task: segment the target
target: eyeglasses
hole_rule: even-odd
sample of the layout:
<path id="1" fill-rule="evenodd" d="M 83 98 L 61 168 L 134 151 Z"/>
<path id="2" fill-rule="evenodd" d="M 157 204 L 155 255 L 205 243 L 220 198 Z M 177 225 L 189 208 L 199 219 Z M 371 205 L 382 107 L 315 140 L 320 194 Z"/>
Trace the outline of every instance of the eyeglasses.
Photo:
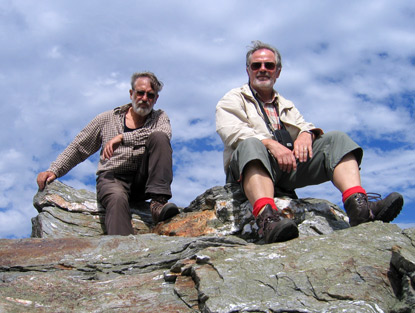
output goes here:
<path id="1" fill-rule="evenodd" d="M 252 62 L 250 66 L 251 70 L 255 71 L 259 70 L 262 66 L 263 63 L 265 67 L 268 70 L 275 70 L 276 66 L 276 64 L 272 62 L 263 62 L 265 63 L 259 62 L 254 62 L 253 64 Z"/>
<path id="2" fill-rule="evenodd" d="M 134 93 L 135 91 L 137 95 L 141 97 L 144 97 L 144 95 L 147 95 L 147 98 L 151 100 L 155 99 L 156 95 L 156 94 L 152 92 L 148 92 L 141 90 L 137 90 L 133 89 Z"/>

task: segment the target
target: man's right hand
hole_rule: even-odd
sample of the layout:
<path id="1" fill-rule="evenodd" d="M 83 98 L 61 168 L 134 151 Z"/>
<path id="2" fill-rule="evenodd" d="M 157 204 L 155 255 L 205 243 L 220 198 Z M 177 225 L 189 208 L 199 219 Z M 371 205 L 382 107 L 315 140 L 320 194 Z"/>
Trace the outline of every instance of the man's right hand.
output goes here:
<path id="1" fill-rule="evenodd" d="M 39 187 L 39 190 L 43 190 L 45 188 L 46 184 L 48 184 L 55 180 L 57 178 L 55 174 L 54 173 L 49 171 L 45 171 L 38 174 L 37 179 L 37 183 Z"/>
<path id="2" fill-rule="evenodd" d="M 103 154 L 102 156 L 104 160 L 108 160 L 112 157 L 114 152 L 121 144 L 123 139 L 123 135 L 121 134 L 119 134 L 111 139 L 111 140 L 107 142 L 103 150 Z"/>
<path id="3" fill-rule="evenodd" d="M 294 155 L 292 151 L 279 143 L 275 140 L 271 139 L 263 139 L 262 142 L 268 150 L 274 157 L 276 159 L 281 170 L 284 172 L 290 173 L 292 170 L 296 170 L 297 166 L 297 163 Z"/>

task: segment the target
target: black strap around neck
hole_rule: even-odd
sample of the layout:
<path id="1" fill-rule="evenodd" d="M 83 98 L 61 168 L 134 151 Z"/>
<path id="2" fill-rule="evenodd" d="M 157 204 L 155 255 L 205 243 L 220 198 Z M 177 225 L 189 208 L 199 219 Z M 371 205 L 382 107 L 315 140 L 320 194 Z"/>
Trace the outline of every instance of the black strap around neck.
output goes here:
<path id="1" fill-rule="evenodd" d="M 262 104 L 262 101 L 259 100 L 251 86 L 249 85 L 250 90 L 258 104 L 264 117 L 265 122 L 271 134 L 274 134 L 274 130 L 267 114 Z M 285 126 L 279 117 L 278 107 L 277 105 L 277 110 L 279 121 L 281 128 L 281 129 L 285 129 Z"/>

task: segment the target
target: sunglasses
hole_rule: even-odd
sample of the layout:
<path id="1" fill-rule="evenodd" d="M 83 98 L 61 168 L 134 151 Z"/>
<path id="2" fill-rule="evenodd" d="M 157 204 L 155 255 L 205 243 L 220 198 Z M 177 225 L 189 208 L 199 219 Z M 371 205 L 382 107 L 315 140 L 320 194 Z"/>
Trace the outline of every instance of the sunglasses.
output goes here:
<path id="1" fill-rule="evenodd" d="M 256 71 L 260 69 L 263 63 L 267 70 L 275 70 L 276 66 L 276 64 L 272 62 L 263 62 L 265 63 L 259 62 L 254 62 L 250 64 L 250 66 L 251 70 Z"/>
<path id="2" fill-rule="evenodd" d="M 133 90 L 138 96 L 143 97 L 147 94 L 147 98 L 151 100 L 155 99 L 156 95 L 156 94 L 152 92 L 148 92 L 141 90 L 137 90 L 133 89 Z"/>

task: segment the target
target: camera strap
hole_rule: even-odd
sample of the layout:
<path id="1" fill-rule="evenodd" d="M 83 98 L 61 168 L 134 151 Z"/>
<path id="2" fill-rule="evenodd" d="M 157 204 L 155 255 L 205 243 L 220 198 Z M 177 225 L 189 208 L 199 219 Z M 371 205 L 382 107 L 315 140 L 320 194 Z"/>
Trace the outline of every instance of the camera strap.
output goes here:
<path id="1" fill-rule="evenodd" d="M 264 117 L 265 122 L 271 134 L 274 134 L 274 130 L 269 118 L 262 104 L 262 100 L 261 102 L 257 97 L 255 93 L 252 89 L 250 85 L 249 86 L 251 92 L 258 104 Z M 281 129 L 285 129 L 285 126 L 279 117 L 278 106 L 276 108 L 278 116 L 279 122 Z"/>

